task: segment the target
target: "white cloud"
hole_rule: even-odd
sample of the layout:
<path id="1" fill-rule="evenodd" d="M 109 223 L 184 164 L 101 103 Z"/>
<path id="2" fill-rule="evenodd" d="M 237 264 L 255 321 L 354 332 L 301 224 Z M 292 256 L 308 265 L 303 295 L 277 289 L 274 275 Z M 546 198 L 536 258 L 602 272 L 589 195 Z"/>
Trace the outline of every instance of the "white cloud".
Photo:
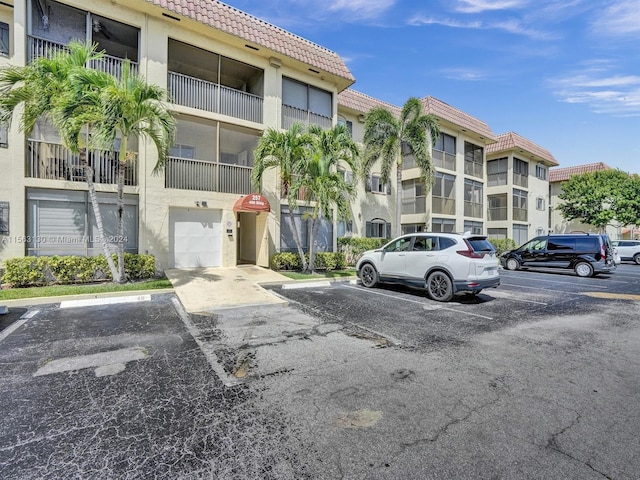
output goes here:
<path id="1" fill-rule="evenodd" d="M 327 6 L 329 11 L 334 12 L 349 12 L 361 18 L 373 18 L 377 17 L 394 6 L 397 0 L 332 0 Z M 313 2 L 315 9 L 319 7 L 319 2 Z"/>
<path id="2" fill-rule="evenodd" d="M 452 68 L 448 69 L 444 69 L 440 70 L 444 77 L 449 79 L 463 81 L 479 81 L 487 79 L 488 77 L 487 73 L 477 70 L 461 68 Z"/>
<path id="3" fill-rule="evenodd" d="M 640 34 L 640 0 L 627 0 L 619 1 L 609 3 L 611 4 L 601 12 L 593 25 L 596 32 L 603 33 L 609 35 L 627 35 Z"/>
<path id="4" fill-rule="evenodd" d="M 514 34 L 536 39 L 545 40 L 556 38 L 555 34 L 527 27 L 518 20 L 514 19 L 497 22 L 491 22 L 473 21 L 465 22 L 458 20 L 447 18 L 443 18 L 427 17 L 418 15 L 411 18 L 407 23 L 414 26 L 427 25 L 440 25 L 453 28 L 494 30 L 502 30 Z"/>
<path id="5" fill-rule="evenodd" d="M 525 0 L 458 0 L 457 5 L 453 6 L 455 10 L 462 13 L 478 13 L 486 11 L 491 11 L 513 9 L 523 8 L 529 2 Z"/>

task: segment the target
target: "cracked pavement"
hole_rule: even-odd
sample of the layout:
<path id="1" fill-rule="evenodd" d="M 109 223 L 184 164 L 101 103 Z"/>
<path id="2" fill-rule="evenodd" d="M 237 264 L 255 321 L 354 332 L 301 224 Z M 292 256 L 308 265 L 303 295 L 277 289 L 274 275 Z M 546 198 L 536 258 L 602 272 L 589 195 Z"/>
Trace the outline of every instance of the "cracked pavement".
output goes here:
<path id="1" fill-rule="evenodd" d="M 532 294 L 527 308 L 514 300 L 528 296 L 523 287 L 501 288 L 502 296 L 487 297 L 479 304 L 456 303 L 443 308 L 413 292 L 386 290 L 380 303 L 347 285 L 288 292 L 289 304 L 233 308 L 186 316 L 172 295 L 156 295 L 151 302 L 65 310 L 46 306 L 0 343 L 1 385 L 4 397 L 0 412 L 0 476 L 4 479 L 42 478 L 399 479 L 545 478 L 572 479 L 635 479 L 640 468 L 640 414 L 636 406 L 639 393 L 640 303 L 570 294 L 575 278 L 551 277 L 568 284 Z M 81 369 L 52 368 L 77 357 Z M 97 376 L 96 368 L 124 365 Z M 33 376 L 48 365 L 52 374 Z M 119 352 L 123 358 L 111 355 L 94 356 L 106 352 Z"/>

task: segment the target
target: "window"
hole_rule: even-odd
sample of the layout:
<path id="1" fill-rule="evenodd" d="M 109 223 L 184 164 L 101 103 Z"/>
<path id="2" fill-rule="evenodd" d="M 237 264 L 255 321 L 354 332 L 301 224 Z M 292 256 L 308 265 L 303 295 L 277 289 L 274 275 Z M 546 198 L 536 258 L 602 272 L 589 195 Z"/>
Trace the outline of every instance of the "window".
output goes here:
<path id="1" fill-rule="evenodd" d="M 456 138 L 442 132 L 440 136 L 434 144 L 432 148 L 432 156 L 434 165 L 437 167 L 443 168 L 451 170 L 455 170 L 456 150 Z"/>
<path id="2" fill-rule="evenodd" d="M 528 217 L 527 212 L 527 202 L 528 192 L 522 190 L 514 189 L 513 192 L 513 220 L 518 221 L 527 221 Z"/>
<path id="3" fill-rule="evenodd" d="M 456 177 L 452 175 L 440 172 L 436 172 L 432 192 L 432 213 L 455 215 L 455 183 Z"/>
<path id="4" fill-rule="evenodd" d="M 353 172 L 350 170 L 348 170 L 343 167 L 338 167 L 338 172 L 342 175 L 344 179 L 348 184 L 352 184 L 353 182 Z"/>
<path id="5" fill-rule="evenodd" d="M 481 235 L 483 232 L 483 223 L 481 222 L 464 220 L 464 231 L 466 232 L 470 232 L 473 234 L 477 234 Z"/>
<path id="6" fill-rule="evenodd" d="M 508 158 L 504 157 L 496 160 L 492 160 L 487 162 L 487 183 L 488 187 L 502 185 L 507 185 L 508 165 Z"/>
<path id="7" fill-rule="evenodd" d="M 366 237 L 381 238 L 387 238 L 391 237 L 391 224 L 382 219 L 378 218 L 366 223 Z"/>
<path id="8" fill-rule="evenodd" d="M 455 219 L 437 218 L 432 218 L 432 228 L 433 232 L 444 232 L 451 233 L 455 232 L 456 227 L 456 223 Z"/>
<path id="9" fill-rule="evenodd" d="M 476 177 L 483 178 L 483 148 L 468 142 L 465 142 L 465 166 L 464 173 Z"/>
<path id="10" fill-rule="evenodd" d="M 503 194 L 495 195 L 488 196 L 488 221 L 508 220 L 507 219 L 508 208 L 507 203 L 507 193 Z"/>
<path id="11" fill-rule="evenodd" d="M 9 202 L 0 202 L 0 235 L 9 235 Z"/>
<path id="12" fill-rule="evenodd" d="M 411 247 L 412 237 L 404 237 L 396 240 L 384 248 L 385 252 L 402 252 L 410 250 Z"/>
<path id="13" fill-rule="evenodd" d="M 412 233 L 425 232 L 426 230 L 425 224 L 403 224 L 402 227 L 402 234 L 408 234 Z"/>
<path id="14" fill-rule="evenodd" d="M 345 220 L 341 221 L 337 221 L 337 237 L 348 237 L 353 235 L 353 224 L 352 220 L 343 221 Z"/>
<path id="15" fill-rule="evenodd" d="M 465 179 L 464 186 L 464 196 L 465 200 L 464 209 L 464 215 L 471 217 L 483 217 L 483 184 L 469 179 Z"/>
<path id="16" fill-rule="evenodd" d="M 305 124 L 316 124 L 325 127 L 331 127 L 332 111 L 332 93 L 283 76 L 283 87 L 282 98 L 283 108 L 283 128 L 290 128 L 293 123 L 297 122 Z"/>
<path id="17" fill-rule="evenodd" d="M 283 206 L 280 217 L 281 224 L 280 243 L 280 252 L 298 252 L 294 237 L 288 206 Z M 311 213 L 312 208 L 301 206 L 294 212 L 294 221 L 299 234 L 303 249 L 307 253 L 309 250 L 311 221 L 305 214 Z M 320 218 L 320 224 L 315 226 L 318 230 L 316 240 L 317 242 L 316 247 L 318 252 L 327 251 L 332 251 L 333 247 L 333 225 L 331 221 L 325 218 Z"/>
<path id="18" fill-rule="evenodd" d="M 528 225 L 513 224 L 513 238 L 516 244 L 520 245 L 524 244 L 527 240 L 528 236 Z"/>
<path id="19" fill-rule="evenodd" d="M 4 126 L 0 125 L 0 147 L 8 148 L 8 130 L 6 126 Z"/>
<path id="20" fill-rule="evenodd" d="M 507 229 L 505 228 L 488 228 L 488 238 L 493 239 L 506 239 L 507 237 Z"/>
<path id="21" fill-rule="evenodd" d="M 338 125 L 344 125 L 347 129 L 351 137 L 353 136 L 353 122 L 346 120 L 343 116 L 339 116 L 337 121 Z"/>
<path id="22" fill-rule="evenodd" d="M 10 53 L 9 46 L 9 25 L 3 22 L 0 22 L 0 56 L 8 57 Z"/>
<path id="23" fill-rule="evenodd" d="M 543 197 L 539 196 L 538 196 L 536 200 L 536 209 L 541 211 L 545 210 L 545 200 Z"/>
<path id="24" fill-rule="evenodd" d="M 385 184 L 382 179 L 379 175 L 371 175 L 368 180 L 367 185 L 367 190 L 375 193 L 390 194 L 391 190 L 390 182 Z"/>
<path id="25" fill-rule="evenodd" d="M 528 187 L 528 163 L 524 161 L 514 158 L 513 171 L 513 183 L 522 187 Z"/>
<path id="26" fill-rule="evenodd" d="M 547 180 L 548 176 L 547 175 L 548 172 L 546 167 L 545 166 L 541 164 L 537 164 L 536 167 L 536 177 L 539 179 L 543 180 Z"/>
<path id="27" fill-rule="evenodd" d="M 175 144 L 175 145 L 171 147 L 170 151 L 169 156 L 174 157 L 188 159 L 195 159 L 195 147 L 190 145 Z"/>
<path id="28" fill-rule="evenodd" d="M 536 236 L 540 236 L 545 235 L 545 229 L 543 228 L 537 228 L 536 231 Z"/>
<path id="29" fill-rule="evenodd" d="M 402 182 L 403 187 L 402 198 L 402 214 L 411 214 L 426 213 L 426 206 L 425 187 L 424 182 L 417 180 L 412 180 L 408 181 Z"/>

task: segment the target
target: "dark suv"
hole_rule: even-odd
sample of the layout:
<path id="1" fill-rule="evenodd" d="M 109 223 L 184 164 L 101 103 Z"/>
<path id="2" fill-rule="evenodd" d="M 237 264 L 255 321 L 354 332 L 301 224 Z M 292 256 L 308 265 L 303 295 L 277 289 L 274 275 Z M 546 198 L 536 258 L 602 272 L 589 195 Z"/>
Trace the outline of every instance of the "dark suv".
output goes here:
<path id="1" fill-rule="evenodd" d="M 614 253 L 609 236 L 601 234 L 576 233 L 574 234 L 559 234 L 536 237 L 518 248 L 502 254 L 501 259 L 503 266 L 509 270 L 516 270 L 525 267 L 573 269 L 577 275 L 583 277 L 588 277 L 603 273 L 610 273 L 615 270 Z"/>

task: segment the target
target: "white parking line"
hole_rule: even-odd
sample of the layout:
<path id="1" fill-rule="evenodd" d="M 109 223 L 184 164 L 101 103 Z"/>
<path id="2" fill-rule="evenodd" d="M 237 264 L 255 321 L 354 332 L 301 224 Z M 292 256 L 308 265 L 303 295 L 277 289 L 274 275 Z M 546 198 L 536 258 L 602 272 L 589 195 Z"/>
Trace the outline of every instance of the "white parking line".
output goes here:
<path id="1" fill-rule="evenodd" d="M 39 310 L 30 310 L 22 315 L 19 320 L 18 320 L 5 329 L 0 333 L 0 341 L 3 340 L 20 327 L 39 312 Z"/>
<path id="2" fill-rule="evenodd" d="M 111 297 L 101 298 L 97 298 L 78 300 L 61 301 L 60 308 L 69 308 L 90 306 L 106 305 L 124 303 L 144 302 L 152 300 L 150 295 L 139 295 L 135 296 Z"/>
<path id="3" fill-rule="evenodd" d="M 489 317 L 484 315 L 468 312 L 445 307 L 440 305 L 432 305 L 432 304 L 406 298 L 401 300 L 403 301 L 413 303 L 421 305 L 427 309 L 439 310 L 439 309 L 453 312 L 482 318 L 492 320 L 494 317 Z M 379 291 L 372 290 L 361 287 L 346 285 L 343 287 L 354 289 L 372 294 L 397 299 L 399 298 L 395 296 L 383 293 Z"/>

